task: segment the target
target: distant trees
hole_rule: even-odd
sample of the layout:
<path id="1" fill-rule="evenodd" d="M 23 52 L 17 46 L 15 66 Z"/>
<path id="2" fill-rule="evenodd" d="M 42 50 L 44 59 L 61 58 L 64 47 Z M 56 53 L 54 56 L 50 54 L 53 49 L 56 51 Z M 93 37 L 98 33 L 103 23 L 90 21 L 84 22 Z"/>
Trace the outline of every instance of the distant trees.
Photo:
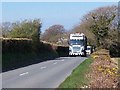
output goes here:
<path id="1" fill-rule="evenodd" d="M 8 34 L 12 28 L 12 23 L 10 22 L 3 22 L 0 27 L 2 31 L 2 36 L 4 37 L 8 37 Z"/>
<path id="2" fill-rule="evenodd" d="M 30 38 L 34 39 L 35 37 L 39 38 L 40 36 L 40 34 L 41 30 L 40 32 L 41 24 L 41 23 L 39 19 L 34 19 L 36 20 L 25 20 L 21 22 L 16 22 L 12 24 L 13 26 L 9 34 L 8 33 L 8 37 L 15 38 Z"/>
<path id="3" fill-rule="evenodd" d="M 25 38 L 32 39 L 32 42 L 33 46 L 32 44 L 33 50 L 33 51 L 38 52 L 40 45 L 39 47 L 40 43 L 40 39 L 41 29 L 41 24 L 42 24 L 40 20 L 39 19 L 36 19 L 32 20 L 25 20 L 21 22 L 10 23 L 6 22 L 7 23 L 3 23 L 2 28 L 2 35 L 3 37 L 14 38 Z"/>
<path id="4" fill-rule="evenodd" d="M 62 38 L 63 38 L 64 33 L 65 35 L 65 28 L 61 25 L 53 25 L 51 26 L 47 29 L 46 30 L 43 34 L 42 36 L 42 40 L 54 43 L 56 43 Z"/>

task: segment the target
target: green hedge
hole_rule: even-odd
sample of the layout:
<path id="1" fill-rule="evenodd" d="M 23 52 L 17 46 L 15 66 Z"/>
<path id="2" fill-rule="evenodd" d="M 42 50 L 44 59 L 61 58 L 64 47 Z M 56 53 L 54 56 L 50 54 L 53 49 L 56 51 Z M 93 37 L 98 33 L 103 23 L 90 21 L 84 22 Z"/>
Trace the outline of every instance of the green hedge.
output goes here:
<path id="1" fill-rule="evenodd" d="M 8 39 L 4 40 L 3 38 L 2 43 L 2 51 L 3 55 L 5 53 L 11 53 L 15 52 L 13 53 L 18 52 L 24 53 L 27 52 L 31 52 L 32 50 L 32 43 L 31 45 L 32 41 L 30 40 L 17 40 L 13 39 L 15 40 Z"/>
<path id="2" fill-rule="evenodd" d="M 68 47 L 62 46 L 58 46 L 47 43 L 39 42 L 38 45 L 40 45 L 36 48 L 38 49 L 36 53 L 35 47 L 33 47 L 34 43 L 33 44 L 32 40 L 26 39 L 2 39 L 2 61 L 3 71 L 8 71 L 8 70 L 17 68 L 25 66 L 32 64 L 37 63 L 51 59 L 52 59 L 62 56 L 67 56 L 68 54 Z"/>
<path id="3" fill-rule="evenodd" d="M 2 51 L 3 55 L 5 53 L 28 53 L 33 52 L 31 53 L 35 52 L 33 47 L 34 43 L 33 44 L 32 40 L 26 39 L 18 39 L 20 40 L 16 39 L 2 39 Z M 37 48 L 40 53 L 45 52 L 51 52 L 58 53 L 61 57 L 61 55 L 64 56 L 69 55 L 67 54 L 68 52 L 68 47 L 62 46 L 53 45 L 48 43 L 39 42 L 39 46 Z"/>

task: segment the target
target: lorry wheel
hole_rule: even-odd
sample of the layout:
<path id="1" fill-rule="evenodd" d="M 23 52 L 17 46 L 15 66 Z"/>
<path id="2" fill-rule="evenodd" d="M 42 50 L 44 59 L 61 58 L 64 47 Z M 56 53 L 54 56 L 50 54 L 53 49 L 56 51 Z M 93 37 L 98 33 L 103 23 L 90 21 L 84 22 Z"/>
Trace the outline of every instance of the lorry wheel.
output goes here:
<path id="1" fill-rule="evenodd" d="M 73 55 L 69 55 L 69 57 L 73 57 Z"/>
<path id="2" fill-rule="evenodd" d="M 84 50 L 84 55 L 82 56 L 86 57 L 86 52 Z"/>
<path id="3" fill-rule="evenodd" d="M 76 55 L 68 55 L 71 57 L 76 57 Z"/>

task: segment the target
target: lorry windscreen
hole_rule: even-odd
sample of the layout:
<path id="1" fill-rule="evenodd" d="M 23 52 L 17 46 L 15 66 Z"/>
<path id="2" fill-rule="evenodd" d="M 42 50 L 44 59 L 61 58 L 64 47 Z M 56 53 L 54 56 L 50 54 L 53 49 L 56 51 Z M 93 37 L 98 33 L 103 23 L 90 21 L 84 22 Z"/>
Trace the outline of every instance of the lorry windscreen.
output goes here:
<path id="1" fill-rule="evenodd" d="M 84 43 L 84 41 L 82 40 L 70 40 L 70 45 L 83 45 Z"/>

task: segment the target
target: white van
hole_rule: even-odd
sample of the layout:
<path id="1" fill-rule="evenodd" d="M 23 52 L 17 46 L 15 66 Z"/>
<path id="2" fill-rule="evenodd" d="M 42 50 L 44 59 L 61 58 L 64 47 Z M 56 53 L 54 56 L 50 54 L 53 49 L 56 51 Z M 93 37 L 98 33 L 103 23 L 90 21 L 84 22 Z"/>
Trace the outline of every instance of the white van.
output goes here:
<path id="1" fill-rule="evenodd" d="M 92 46 L 87 46 L 87 50 L 86 51 L 87 55 L 90 55 L 92 52 Z"/>

